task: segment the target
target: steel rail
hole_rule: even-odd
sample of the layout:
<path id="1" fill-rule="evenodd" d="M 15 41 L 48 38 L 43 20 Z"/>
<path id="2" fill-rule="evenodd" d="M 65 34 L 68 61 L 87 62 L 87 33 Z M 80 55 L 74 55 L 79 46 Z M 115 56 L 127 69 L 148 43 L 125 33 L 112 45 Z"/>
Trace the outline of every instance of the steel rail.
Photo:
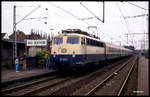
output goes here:
<path id="1" fill-rule="evenodd" d="M 71 77 L 66 79 L 64 79 L 53 84 L 44 86 L 36 89 L 34 89 L 30 91 L 25 92 L 21 94 L 18 95 L 20 96 L 26 96 L 34 93 L 35 92 L 36 92 L 49 87 L 53 87 L 68 80 L 72 79 L 74 77 L 76 76 Z M 55 80 L 57 78 L 52 78 L 54 79 L 52 79 L 47 81 Z M 10 96 L 12 94 L 5 94 L 6 96 Z M 40 82 L 37 82 L 38 85 Z M 33 85 L 32 83 L 31 85 Z M 21 86 L 20 88 L 22 88 Z M 17 90 L 16 88 L 15 90 Z M 12 91 L 14 91 L 13 89 Z M 47 80 L 47 79 L 46 78 L 46 80 Z M 35 83 L 35 85 L 36 85 L 36 84 Z M 27 85 L 27 87 L 28 87 L 28 86 Z M 29 87 L 30 87 L 30 86 L 29 85 Z"/>
<path id="2" fill-rule="evenodd" d="M 20 96 L 26 96 L 31 95 L 36 92 L 42 90 L 46 88 L 53 87 L 62 83 L 66 81 L 70 80 L 74 78 L 76 78 L 76 76 L 72 76 L 72 77 L 65 79 L 51 85 L 49 85 L 42 87 L 39 88 L 28 92 L 23 94 L 23 95 Z M 126 59 L 125 58 L 125 60 L 126 60 Z M 122 59 L 122 61 L 123 61 L 123 60 Z"/>
<path id="3" fill-rule="evenodd" d="M 127 62 L 126 62 L 120 67 L 112 73 L 110 75 L 97 85 L 91 90 L 83 96 L 87 96 L 91 94 L 95 91 L 97 91 L 95 90 L 99 88 L 97 87 L 99 87 L 103 84 L 114 75 L 125 66 L 134 58 L 129 59 Z"/>
<path id="4" fill-rule="evenodd" d="M 32 85 L 39 84 L 39 83 L 47 81 L 52 80 L 57 78 L 57 76 L 53 76 L 55 77 L 46 78 L 46 79 L 39 80 L 29 83 L 23 84 L 25 85 L 20 85 L 15 87 L 9 88 L 1 91 L 2 93 L 2 95 L 7 93 L 21 89 Z"/>
<path id="5" fill-rule="evenodd" d="M 28 96 L 38 91 L 51 87 L 53 87 L 67 81 L 73 79 L 75 76 L 68 78 L 62 80 L 50 85 L 47 85 L 43 87 L 37 88 L 39 89 L 32 90 L 28 92 L 21 95 L 22 96 Z"/>
<path id="6" fill-rule="evenodd" d="M 129 78 L 130 75 L 132 71 L 134 66 L 135 66 L 137 58 L 136 56 L 135 63 L 133 60 L 134 64 L 133 62 L 132 66 L 129 71 L 127 75 L 125 80 L 122 85 L 121 88 L 120 88 L 118 93 L 117 96 L 120 96 L 126 83 Z"/>

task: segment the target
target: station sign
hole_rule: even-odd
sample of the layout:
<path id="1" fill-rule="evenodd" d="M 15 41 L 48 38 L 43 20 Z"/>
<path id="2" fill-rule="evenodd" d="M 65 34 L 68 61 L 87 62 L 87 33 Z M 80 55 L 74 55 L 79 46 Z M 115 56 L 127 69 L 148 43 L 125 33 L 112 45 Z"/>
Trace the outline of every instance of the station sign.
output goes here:
<path id="1" fill-rule="evenodd" d="M 46 46 L 47 44 L 47 40 L 27 40 L 26 45 L 29 46 Z"/>

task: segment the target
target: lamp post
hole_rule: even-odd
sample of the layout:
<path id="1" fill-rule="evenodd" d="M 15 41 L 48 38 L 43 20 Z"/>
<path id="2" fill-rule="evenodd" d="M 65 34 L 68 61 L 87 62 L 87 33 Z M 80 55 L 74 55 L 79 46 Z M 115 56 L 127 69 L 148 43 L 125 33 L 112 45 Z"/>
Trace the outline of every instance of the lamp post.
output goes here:
<path id="1" fill-rule="evenodd" d="M 28 14 L 19 21 L 16 23 L 16 6 L 14 4 L 13 9 L 13 16 L 14 14 L 13 19 L 13 31 L 15 35 L 14 37 L 15 39 L 14 38 L 13 49 L 13 58 L 15 59 L 17 56 L 17 39 L 16 26 L 17 24 L 26 19 L 26 17 L 28 17 L 30 15 L 36 10 L 40 7 L 42 6 L 40 5 L 34 9 Z"/>
<path id="2" fill-rule="evenodd" d="M 13 31 L 15 35 L 14 38 L 15 38 L 14 42 L 15 41 L 13 44 L 13 48 L 14 54 L 13 55 L 14 61 L 16 59 L 17 55 L 17 46 L 16 39 L 17 41 L 16 28 L 16 6 L 14 6 L 14 10 L 12 11 L 14 11 L 13 24 Z"/>
<path id="3" fill-rule="evenodd" d="M 51 31 L 51 39 L 52 41 L 53 35 L 52 37 L 53 33 Z M 53 28 L 48 29 L 52 31 L 53 30 L 55 30 Z"/>
<path id="4" fill-rule="evenodd" d="M 51 51 L 52 40 L 52 32 L 51 32 L 51 36 L 49 44 L 50 49 L 49 47 L 50 53 Z M 48 29 L 52 31 L 53 30 L 55 30 L 53 28 Z"/>

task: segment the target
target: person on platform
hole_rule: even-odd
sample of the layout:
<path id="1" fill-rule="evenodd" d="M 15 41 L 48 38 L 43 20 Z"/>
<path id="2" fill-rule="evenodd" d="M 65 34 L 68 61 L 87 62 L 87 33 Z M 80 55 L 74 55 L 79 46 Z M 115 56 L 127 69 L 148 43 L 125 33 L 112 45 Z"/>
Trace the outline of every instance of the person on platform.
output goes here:
<path id="1" fill-rule="evenodd" d="M 24 52 L 23 59 L 23 70 L 26 70 L 27 68 L 26 60 L 27 58 L 26 52 Z"/>
<path id="2" fill-rule="evenodd" d="M 19 61 L 18 56 L 15 60 L 16 70 L 16 72 L 20 72 L 18 71 L 19 65 Z"/>
<path id="3" fill-rule="evenodd" d="M 45 57 L 45 65 L 48 70 L 49 67 L 49 56 L 48 52 L 46 52 Z"/>

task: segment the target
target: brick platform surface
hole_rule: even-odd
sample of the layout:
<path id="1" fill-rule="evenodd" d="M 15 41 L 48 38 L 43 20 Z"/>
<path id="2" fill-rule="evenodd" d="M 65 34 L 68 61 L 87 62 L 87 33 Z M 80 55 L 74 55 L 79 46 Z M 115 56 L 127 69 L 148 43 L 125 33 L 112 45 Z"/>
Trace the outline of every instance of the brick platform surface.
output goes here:
<path id="1" fill-rule="evenodd" d="M 144 58 L 146 57 L 140 56 L 139 59 L 138 74 L 138 86 L 137 91 L 136 91 L 138 96 L 148 96 L 149 94 L 149 62 L 148 64 L 149 59 Z"/>

